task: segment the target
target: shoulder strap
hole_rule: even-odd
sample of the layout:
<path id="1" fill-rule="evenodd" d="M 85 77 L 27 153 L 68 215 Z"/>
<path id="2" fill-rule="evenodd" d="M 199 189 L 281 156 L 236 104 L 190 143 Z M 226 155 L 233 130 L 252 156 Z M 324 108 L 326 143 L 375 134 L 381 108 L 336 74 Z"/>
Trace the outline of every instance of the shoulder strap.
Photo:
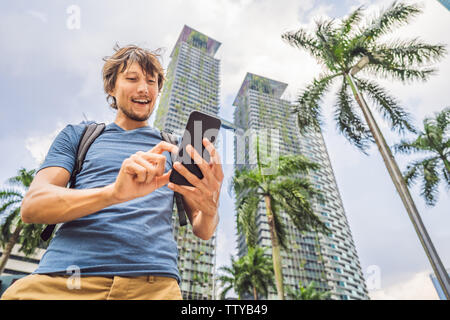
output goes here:
<path id="1" fill-rule="evenodd" d="M 92 123 L 85 126 L 78 145 L 75 165 L 73 170 L 71 176 L 69 183 L 69 188 L 74 188 L 77 174 L 82 171 L 82 166 L 89 148 L 94 141 L 103 131 L 105 127 L 104 123 Z M 55 224 L 48 225 L 41 234 L 41 238 L 44 242 L 48 240 L 52 234 L 55 228 Z"/>
<path id="2" fill-rule="evenodd" d="M 79 143 L 77 151 L 77 156 L 75 166 L 71 176 L 70 184 L 70 188 L 73 188 L 75 184 L 76 175 L 81 172 L 84 161 L 89 148 L 94 141 L 103 131 L 105 127 L 104 123 L 92 123 L 87 125 L 84 130 Z"/>
<path id="3" fill-rule="evenodd" d="M 187 223 L 186 215 L 182 199 L 183 199 L 183 196 L 177 192 L 174 192 L 174 196 L 177 208 L 179 218 L 179 222 L 180 226 L 185 226 Z M 163 140 L 164 141 L 177 145 L 178 143 L 178 138 L 174 135 L 165 131 L 161 131 L 161 136 Z M 175 155 L 171 154 L 172 162 L 175 161 L 174 156 Z"/>

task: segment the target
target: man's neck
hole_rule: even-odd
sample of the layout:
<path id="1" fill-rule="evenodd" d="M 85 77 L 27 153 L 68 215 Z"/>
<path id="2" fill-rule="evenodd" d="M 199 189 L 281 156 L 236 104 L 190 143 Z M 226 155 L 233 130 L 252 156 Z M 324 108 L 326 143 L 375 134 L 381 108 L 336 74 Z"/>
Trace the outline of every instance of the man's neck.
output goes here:
<path id="1" fill-rule="evenodd" d="M 148 126 L 148 121 L 137 121 L 130 119 L 126 117 L 125 118 L 117 116 L 114 122 L 114 123 L 120 127 L 125 130 L 131 130 L 139 128 Z"/>

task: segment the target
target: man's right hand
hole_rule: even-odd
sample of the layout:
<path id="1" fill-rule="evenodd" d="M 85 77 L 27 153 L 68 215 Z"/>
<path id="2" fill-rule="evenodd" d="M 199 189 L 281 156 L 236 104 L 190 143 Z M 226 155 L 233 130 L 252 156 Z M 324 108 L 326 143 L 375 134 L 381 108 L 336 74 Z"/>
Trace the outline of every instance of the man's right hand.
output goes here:
<path id="1" fill-rule="evenodd" d="M 171 170 L 164 174 L 166 158 L 162 153 L 165 151 L 177 153 L 179 148 L 172 144 L 163 141 L 150 150 L 146 152 L 139 151 L 123 161 L 121 168 L 115 182 L 109 186 L 111 191 L 111 195 L 115 202 L 123 202 L 144 196 L 165 185 L 169 182 L 169 178 Z"/>

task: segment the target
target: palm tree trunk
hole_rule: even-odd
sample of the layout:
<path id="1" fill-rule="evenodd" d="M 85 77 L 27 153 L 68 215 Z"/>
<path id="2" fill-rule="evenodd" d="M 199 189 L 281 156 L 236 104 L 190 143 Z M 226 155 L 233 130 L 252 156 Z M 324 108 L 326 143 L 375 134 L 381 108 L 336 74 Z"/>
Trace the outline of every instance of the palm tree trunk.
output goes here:
<path id="1" fill-rule="evenodd" d="M 265 201 L 268 220 L 272 244 L 272 254 L 276 285 L 277 289 L 278 297 L 279 300 L 284 300 L 283 278 L 282 273 L 282 266 L 281 261 L 280 246 L 277 235 L 275 225 L 274 217 L 271 208 L 271 200 L 269 195 L 265 195 Z"/>
<path id="2" fill-rule="evenodd" d="M 253 288 L 254 300 L 258 300 L 258 298 L 257 291 L 255 286 L 253 286 Z"/>
<path id="3" fill-rule="evenodd" d="M 367 123 L 373 136 L 393 182 L 401 198 L 415 229 L 416 232 L 430 262 L 438 280 L 447 298 L 450 299 L 450 280 L 446 271 L 422 221 L 402 174 L 393 156 L 391 151 L 384 138 L 363 97 L 360 93 L 350 74 L 346 73 L 346 78 L 353 92 L 355 98 L 361 108 Z"/>
<path id="4" fill-rule="evenodd" d="M 14 246 L 16 244 L 22 229 L 22 225 L 18 225 L 15 230 L 7 244 L 3 253 L 0 260 L 0 276 L 4 271 L 5 267 Z"/>

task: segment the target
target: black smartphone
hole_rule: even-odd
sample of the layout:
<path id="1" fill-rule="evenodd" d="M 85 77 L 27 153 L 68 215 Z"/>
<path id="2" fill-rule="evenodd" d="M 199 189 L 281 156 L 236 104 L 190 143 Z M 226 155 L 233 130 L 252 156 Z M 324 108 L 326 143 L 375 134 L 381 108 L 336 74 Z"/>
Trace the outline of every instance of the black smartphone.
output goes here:
<path id="1" fill-rule="evenodd" d="M 191 144 L 194 148 L 203 158 L 206 162 L 210 162 L 210 155 L 202 143 L 203 138 L 207 138 L 213 145 L 217 139 L 221 124 L 220 119 L 199 111 L 192 111 L 188 119 L 185 131 L 184 132 L 175 161 L 178 161 L 184 165 L 189 171 L 200 179 L 203 179 L 203 174 L 198 166 L 186 151 L 186 146 Z M 192 184 L 183 176 L 177 171 L 173 169 L 169 178 L 170 182 L 179 185 L 192 186 Z"/>

